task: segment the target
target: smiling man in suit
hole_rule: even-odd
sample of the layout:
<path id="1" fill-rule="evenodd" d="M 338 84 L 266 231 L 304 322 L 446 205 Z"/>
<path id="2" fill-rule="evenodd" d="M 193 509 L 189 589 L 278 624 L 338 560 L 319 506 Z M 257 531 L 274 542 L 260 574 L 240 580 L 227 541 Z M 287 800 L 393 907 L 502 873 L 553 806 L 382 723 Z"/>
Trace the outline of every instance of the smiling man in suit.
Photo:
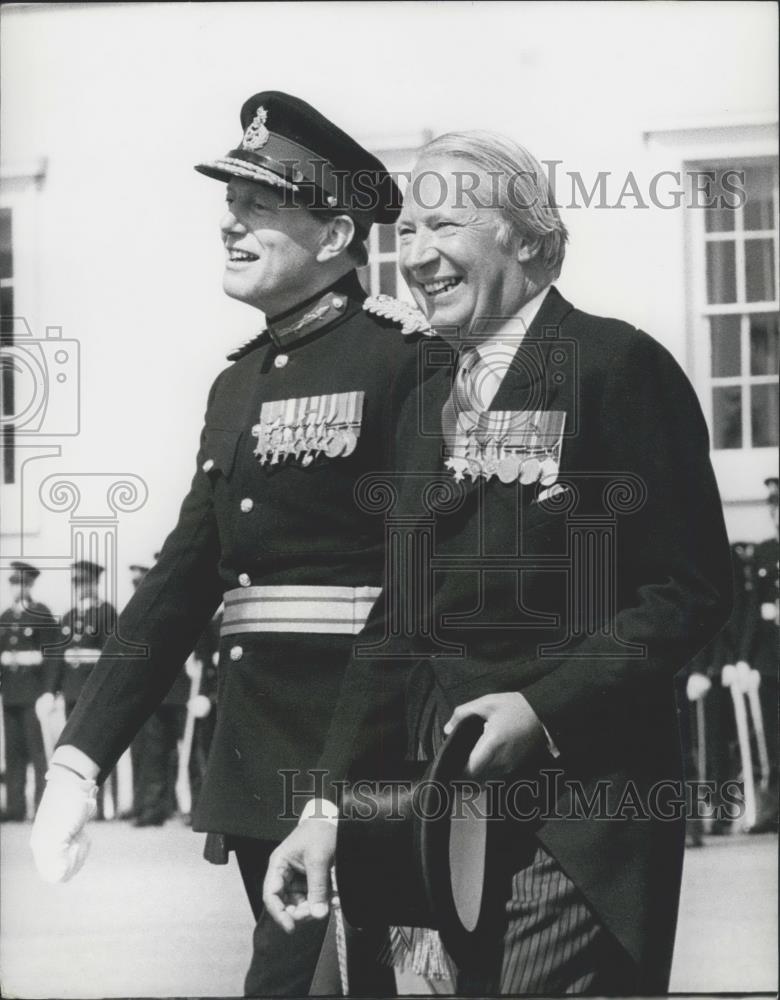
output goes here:
<path id="1" fill-rule="evenodd" d="M 430 514 L 431 486 L 446 487 L 448 498 L 436 512 L 431 573 L 417 581 L 422 596 L 415 633 L 449 645 L 450 653 L 410 658 L 409 638 L 392 643 L 392 602 L 378 605 L 351 666 L 321 764 L 338 781 L 399 718 L 392 718 L 394 692 L 405 683 L 409 748 L 429 756 L 460 718 L 479 714 L 486 726 L 468 761 L 471 777 L 509 781 L 553 768 L 562 771 L 566 786 L 533 823 L 518 823 L 504 932 L 479 970 L 459 971 L 457 993 L 658 993 L 667 990 L 675 929 L 684 838 L 683 809 L 669 798 L 682 777 L 672 678 L 723 624 L 730 602 L 729 554 L 718 494 L 708 455 L 708 435 L 694 391 L 671 355 L 651 337 L 623 322 L 589 315 L 570 305 L 552 285 L 561 271 L 567 236 L 540 165 L 523 147 L 490 132 L 443 135 L 421 150 L 398 223 L 401 267 L 416 301 L 445 343 L 422 353 L 417 387 L 400 407 L 396 433 L 399 471 L 394 516 Z M 295 831 L 272 855 L 265 887 L 266 906 L 288 931 L 324 913 L 338 821 L 338 810 L 312 803 Z M 383 653 L 372 658 L 364 650 L 373 632 Z M 307 876 L 306 899 L 300 897 L 302 870 Z M 583 799 L 598 802 L 595 810 L 581 809 Z"/>

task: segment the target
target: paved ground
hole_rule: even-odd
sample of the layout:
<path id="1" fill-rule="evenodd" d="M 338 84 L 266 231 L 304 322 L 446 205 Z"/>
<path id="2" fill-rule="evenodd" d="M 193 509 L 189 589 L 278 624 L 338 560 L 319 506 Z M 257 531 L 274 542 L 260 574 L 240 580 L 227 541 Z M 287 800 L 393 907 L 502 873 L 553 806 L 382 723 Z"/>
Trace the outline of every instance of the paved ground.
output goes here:
<path id="1" fill-rule="evenodd" d="M 203 837 L 172 821 L 162 829 L 137 830 L 124 823 L 93 824 L 93 852 L 83 872 L 67 886 L 47 886 L 36 878 L 27 846 L 29 827 L 11 823 L 2 827 L 0 847 L 0 965 L 3 997 L 47 998 L 239 996 L 248 955 L 252 923 L 236 867 L 214 867 L 200 860 Z M 672 989 L 679 993 L 777 991 L 777 837 L 741 837 L 710 840 L 703 849 L 688 852 Z"/>

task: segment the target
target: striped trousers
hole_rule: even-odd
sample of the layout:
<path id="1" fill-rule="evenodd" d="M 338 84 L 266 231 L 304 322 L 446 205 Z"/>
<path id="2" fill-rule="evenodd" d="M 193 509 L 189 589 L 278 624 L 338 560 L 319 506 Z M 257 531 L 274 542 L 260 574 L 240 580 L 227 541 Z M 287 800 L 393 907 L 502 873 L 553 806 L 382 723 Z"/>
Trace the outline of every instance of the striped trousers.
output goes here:
<path id="1" fill-rule="evenodd" d="M 459 971 L 456 992 L 463 996 L 540 994 L 625 995 L 632 993 L 635 976 L 633 963 L 591 911 L 581 893 L 545 850 L 537 844 L 531 847 L 525 864 L 513 875 L 511 897 L 506 904 L 507 922 L 502 939 L 497 940 L 494 954 L 485 956 L 485 966 L 477 971 Z"/>

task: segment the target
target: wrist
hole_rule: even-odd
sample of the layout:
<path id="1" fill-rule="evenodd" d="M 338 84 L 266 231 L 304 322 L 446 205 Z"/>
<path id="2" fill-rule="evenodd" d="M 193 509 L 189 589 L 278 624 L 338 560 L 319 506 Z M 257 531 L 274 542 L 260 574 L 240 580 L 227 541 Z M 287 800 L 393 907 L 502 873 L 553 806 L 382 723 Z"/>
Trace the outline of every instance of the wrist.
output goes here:
<path id="1" fill-rule="evenodd" d="M 71 745 L 64 745 L 56 748 L 51 759 L 51 765 L 58 765 L 72 772 L 84 781 L 96 782 L 100 769 L 98 765 L 82 751 Z"/>

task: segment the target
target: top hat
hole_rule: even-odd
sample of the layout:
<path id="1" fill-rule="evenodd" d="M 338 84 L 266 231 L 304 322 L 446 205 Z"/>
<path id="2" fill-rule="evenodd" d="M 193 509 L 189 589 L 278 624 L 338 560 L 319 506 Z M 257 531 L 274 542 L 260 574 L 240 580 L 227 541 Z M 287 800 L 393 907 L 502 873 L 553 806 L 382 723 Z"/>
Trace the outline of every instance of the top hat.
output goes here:
<path id="1" fill-rule="evenodd" d="M 369 794 L 358 782 L 344 794 L 339 815 L 336 860 L 336 873 L 340 903 L 345 917 L 354 927 L 393 926 L 429 927 L 438 931 L 443 946 L 461 969 L 476 965 L 494 943 L 505 920 L 505 905 L 512 887 L 500 838 L 506 825 L 498 822 L 498 805 L 487 808 L 485 799 L 468 802 L 463 789 L 477 790 L 476 782 L 466 782 L 464 775 L 469 756 L 484 729 L 484 719 L 469 715 L 457 725 L 423 775 L 411 781 L 389 785 Z"/>
<path id="2" fill-rule="evenodd" d="M 71 569 L 74 578 L 88 580 L 97 580 L 104 571 L 104 567 L 98 564 L 88 560 L 81 560 L 72 564 Z"/>
<path id="3" fill-rule="evenodd" d="M 380 160 L 305 101 L 279 91 L 263 91 L 248 99 L 242 107 L 240 118 L 243 135 L 239 146 L 222 157 L 195 165 L 195 169 L 206 176 L 223 181 L 236 177 L 287 190 L 291 206 L 341 211 L 351 216 L 364 238 L 373 223 L 393 223 L 400 213 L 401 199 L 400 191 Z"/>
<path id="4" fill-rule="evenodd" d="M 30 584 L 40 575 L 40 571 L 34 566 L 23 561 L 11 561 L 11 566 L 12 572 L 9 578 L 10 584 L 18 584 L 24 582 Z"/>

